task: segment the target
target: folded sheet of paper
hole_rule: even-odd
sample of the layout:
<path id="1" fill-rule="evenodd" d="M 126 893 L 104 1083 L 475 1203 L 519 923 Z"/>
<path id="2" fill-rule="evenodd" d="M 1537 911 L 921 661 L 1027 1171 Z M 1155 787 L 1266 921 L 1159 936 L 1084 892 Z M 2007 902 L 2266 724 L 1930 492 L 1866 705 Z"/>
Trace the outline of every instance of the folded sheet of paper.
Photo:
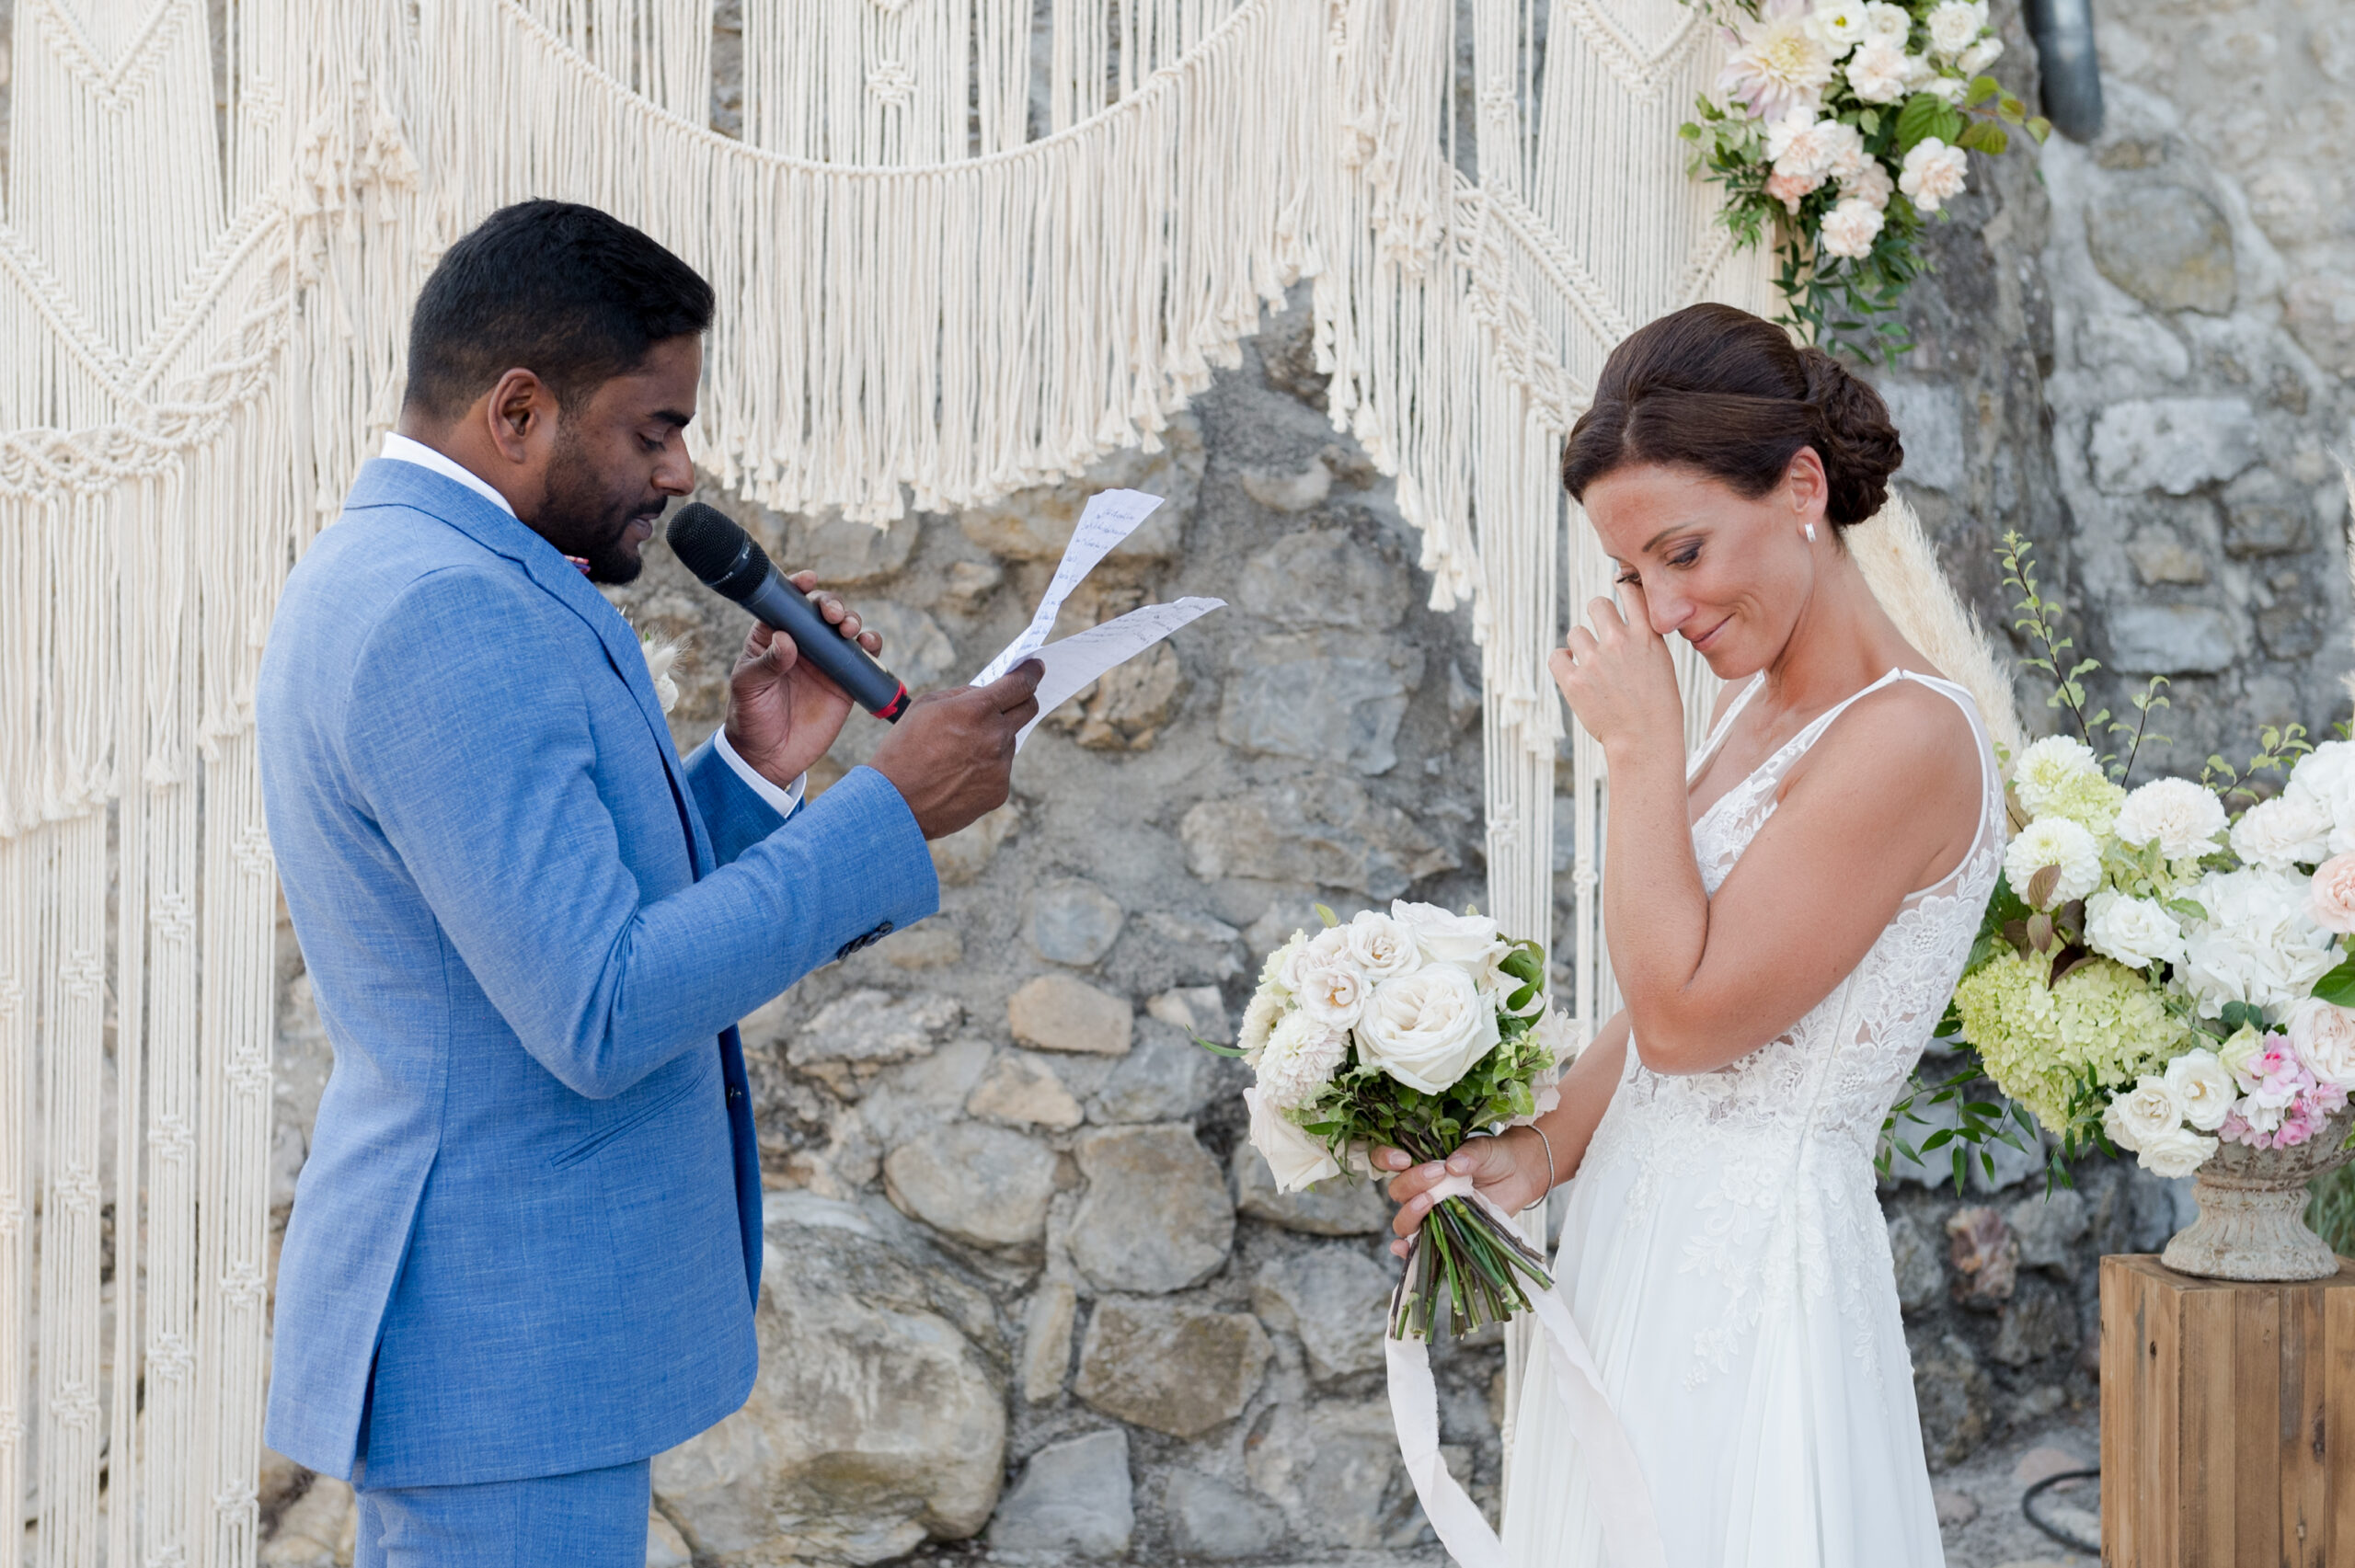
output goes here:
<path id="1" fill-rule="evenodd" d="M 1036 649 L 1029 657 L 1039 658 L 1046 669 L 1036 692 L 1040 712 L 1017 736 L 1017 750 L 1026 742 L 1041 719 L 1109 670 L 1133 657 L 1208 612 L 1223 607 L 1223 599 L 1190 597 L 1166 603 L 1148 605 Z"/>
<path id="2" fill-rule="evenodd" d="M 1090 498 L 1043 598 L 1026 629 L 971 680 L 976 687 L 997 680 L 1020 661 L 1036 658 L 1045 670 L 1038 688 L 1039 715 L 1017 734 L 1018 750 L 1042 718 L 1109 671 L 1209 611 L 1223 607 L 1223 600 L 1189 597 L 1172 602 L 1145 606 L 1051 644 L 1046 640 L 1067 597 L 1106 555 L 1120 544 L 1161 502 L 1161 498 L 1137 491 L 1115 489 Z"/>
<path id="3" fill-rule="evenodd" d="M 1162 498 L 1133 490 L 1113 489 L 1090 497 L 1043 597 L 1027 628 L 973 678 L 972 685 L 993 682 L 1044 645 L 1064 601 L 1105 555 L 1123 542 L 1148 515 L 1162 504 Z"/>

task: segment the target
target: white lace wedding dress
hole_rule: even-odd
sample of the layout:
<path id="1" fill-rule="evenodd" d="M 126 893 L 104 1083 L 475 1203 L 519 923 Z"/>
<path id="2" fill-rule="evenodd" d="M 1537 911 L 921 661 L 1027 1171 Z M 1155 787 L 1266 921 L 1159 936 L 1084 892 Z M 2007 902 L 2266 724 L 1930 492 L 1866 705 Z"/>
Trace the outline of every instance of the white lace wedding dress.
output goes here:
<path id="1" fill-rule="evenodd" d="M 1977 839 L 1951 875 L 1907 899 L 1855 970 L 1786 1034 L 1715 1072 L 1667 1077 L 1646 1070 L 1630 1048 L 1623 1077 L 1572 1184 L 1556 1274 L 1648 1481 L 1669 1568 L 1933 1568 L 1943 1562 L 1872 1159 L 1878 1128 L 1940 1016 L 1965 960 L 2000 862 L 2002 794 L 1976 709 L 1959 686 L 1897 670 L 1819 717 L 1706 810 L 1691 834 L 1706 887 L 1713 896 L 1773 810 L 1785 774 L 1850 704 L 1900 679 L 1948 695 L 1965 713 L 1984 757 L 1984 807 Z M 1577 1443 L 1553 1385 L 1540 1340 L 1522 1386 L 1502 1537 L 1514 1568 L 1600 1568 L 1608 1562 Z M 1687 773 L 1697 775 L 1758 685 L 1754 681 L 1730 705 Z"/>

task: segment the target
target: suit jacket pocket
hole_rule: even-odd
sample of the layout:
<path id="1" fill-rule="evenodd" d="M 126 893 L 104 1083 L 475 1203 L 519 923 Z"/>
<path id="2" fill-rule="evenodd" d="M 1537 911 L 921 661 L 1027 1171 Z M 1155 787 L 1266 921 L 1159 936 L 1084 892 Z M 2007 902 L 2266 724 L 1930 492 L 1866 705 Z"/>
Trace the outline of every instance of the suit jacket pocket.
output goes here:
<path id="1" fill-rule="evenodd" d="M 708 1081 L 706 1075 L 691 1076 L 686 1082 L 598 1129 L 580 1140 L 550 1157 L 549 1165 L 557 1169 L 567 1168 L 589 1157 L 615 1138 L 674 1105 Z"/>

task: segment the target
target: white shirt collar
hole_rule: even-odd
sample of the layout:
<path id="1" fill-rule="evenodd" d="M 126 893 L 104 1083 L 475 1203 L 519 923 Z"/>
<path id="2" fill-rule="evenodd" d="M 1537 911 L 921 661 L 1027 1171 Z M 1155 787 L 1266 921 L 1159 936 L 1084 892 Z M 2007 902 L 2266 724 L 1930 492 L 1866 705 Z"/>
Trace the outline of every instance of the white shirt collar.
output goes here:
<path id="1" fill-rule="evenodd" d="M 427 469 L 470 488 L 512 517 L 517 515 L 505 498 L 484 479 L 439 451 L 396 432 L 386 431 L 381 454 L 385 459 L 411 464 Z"/>

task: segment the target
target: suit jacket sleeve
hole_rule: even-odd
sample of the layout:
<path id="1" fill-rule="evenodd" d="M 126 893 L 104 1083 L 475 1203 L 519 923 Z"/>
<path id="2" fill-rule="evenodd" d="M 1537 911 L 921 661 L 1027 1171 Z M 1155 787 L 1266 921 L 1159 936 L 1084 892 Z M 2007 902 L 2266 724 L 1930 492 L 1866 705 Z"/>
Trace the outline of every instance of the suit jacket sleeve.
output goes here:
<path id="1" fill-rule="evenodd" d="M 777 830 L 787 819 L 756 793 L 719 754 L 708 738 L 690 754 L 684 764 L 689 785 L 712 842 L 715 858 L 720 865 L 730 864 L 748 849 Z"/>
<path id="2" fill-rule="evenodd" d="M 729 863 L 670 896 L 648 901 L 621 856 L 614 818 L 599 795 L 582 670 L 550 656 L 546 618 L 530 584 L 455 567 L 411 584 L 370 637 L 353 673 L 342 739 L 349 779 L 472 976 L 536 1060 L 578 1093 L 615 1095 L 683 1051 L 705 1043 L 884 921 L 905 926 L 937 909 L 937 884 L 920 831 L 895 787 L 870 769 L 856 769 L 779 830 L 751 841 L 754 817 L 726 815 L 739 843 Z M 615 679 L 607 666 L 585 673 L 589 680 Z"/>

